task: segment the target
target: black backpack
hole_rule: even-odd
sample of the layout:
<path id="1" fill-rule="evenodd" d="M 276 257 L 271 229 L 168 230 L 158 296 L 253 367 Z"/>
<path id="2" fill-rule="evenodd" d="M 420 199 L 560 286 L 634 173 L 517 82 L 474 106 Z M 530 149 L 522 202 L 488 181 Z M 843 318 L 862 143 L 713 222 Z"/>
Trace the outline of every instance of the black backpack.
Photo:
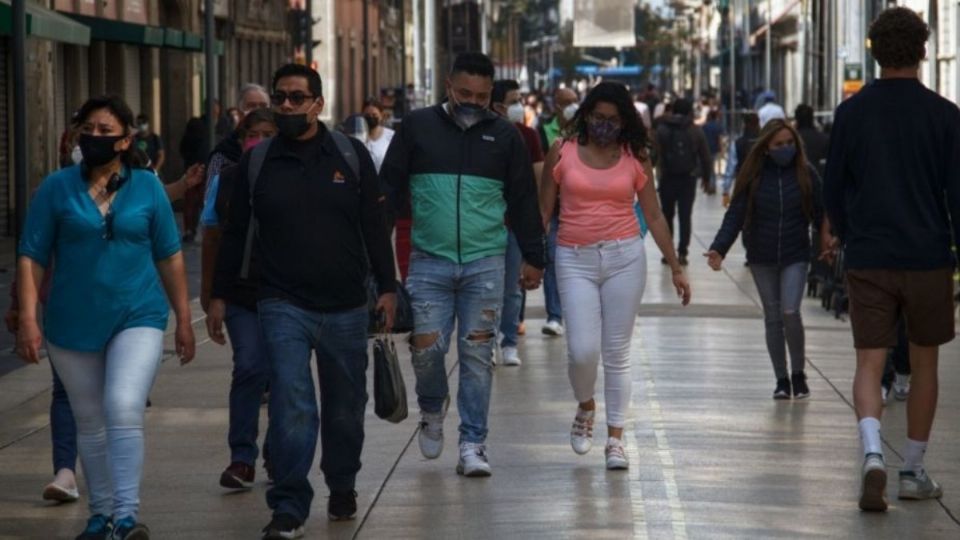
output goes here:
<path id="1" fill-rule="evenodd" d="M 680 126 L 667 124 L 666 128 L 668 133 L 665 144 L 660 150 L 662 167 L 665 174 L 669 176 L 687 176 L 692 175 L 698 163 L 698 158 L 689 126 Z"/>

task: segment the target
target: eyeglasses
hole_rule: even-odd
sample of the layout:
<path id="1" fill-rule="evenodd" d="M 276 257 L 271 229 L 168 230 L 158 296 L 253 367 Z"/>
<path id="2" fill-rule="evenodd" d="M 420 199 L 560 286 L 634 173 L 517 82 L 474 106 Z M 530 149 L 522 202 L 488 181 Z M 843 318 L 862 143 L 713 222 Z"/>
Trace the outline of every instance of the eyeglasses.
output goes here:
<path id="1" fill-rule="evenodd" d="M 298 91 L 288 93 L 281 91 L 276 91 L 271 96 L 271 103 L 275 106 L 282 106 L 288 99 L 292 106 L 298 107 L 303 104 L 307 99 L 313 99 L 315 96 Z"/>
<path id="2" fill-rule="evenodd" d="M 111 207 L 103 217 L 104 229 L 104 233 L 103 238 L 109 241 L 113 239 L 114 237 L 113 225 L 114 221 L 114 213 Z"/>

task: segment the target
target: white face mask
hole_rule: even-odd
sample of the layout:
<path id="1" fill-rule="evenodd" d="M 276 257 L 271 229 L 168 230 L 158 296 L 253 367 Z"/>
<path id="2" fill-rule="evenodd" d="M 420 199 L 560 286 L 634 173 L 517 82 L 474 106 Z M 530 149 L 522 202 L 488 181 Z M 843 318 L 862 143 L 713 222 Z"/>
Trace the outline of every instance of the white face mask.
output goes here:
<path id="1" fill-rule="evenodd" d="M 519 102 L 510 106 L 507 110 L 507 117 L 510 122 L 517 123 L 521 123 L 524 121 L 525 113 L 524 106 Z"/>
<path id="2" fill-rule="evenodd" d="M 74 164 L 79 164 L 82 162 L 83 158 L 82 152 L 79 145 L 78 145 L 73 148 L 71 155 L 71 159 Z"/>
<path id="3" fill-rule="evenodd" d="M 575 115 L 579 108 L 579 105 L 576 103 L 574 103 L 569 105 L 563 109 L 563 118 L 567 121 L 572 121 Z"/>

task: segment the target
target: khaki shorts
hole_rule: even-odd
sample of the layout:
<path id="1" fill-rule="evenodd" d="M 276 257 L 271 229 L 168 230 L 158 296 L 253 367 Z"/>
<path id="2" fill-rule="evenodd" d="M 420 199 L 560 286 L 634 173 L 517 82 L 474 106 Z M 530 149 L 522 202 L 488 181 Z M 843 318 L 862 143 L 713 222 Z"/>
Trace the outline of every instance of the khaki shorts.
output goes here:
<path id="1" fill-rule="evenodd" d="M 897 322 L 902 313 L 905 319 L 908 340 L 915 345 L 929 347 L 942 345 L 949 342 L 955 337 L 954 320 L 954 299 L 953 273 L 950 268 L 930 271 L 849 270 L 846 277 L 849 296 L 850 315 L 856 349 L 876 349 L 894 347 L 897 343 Z"/>

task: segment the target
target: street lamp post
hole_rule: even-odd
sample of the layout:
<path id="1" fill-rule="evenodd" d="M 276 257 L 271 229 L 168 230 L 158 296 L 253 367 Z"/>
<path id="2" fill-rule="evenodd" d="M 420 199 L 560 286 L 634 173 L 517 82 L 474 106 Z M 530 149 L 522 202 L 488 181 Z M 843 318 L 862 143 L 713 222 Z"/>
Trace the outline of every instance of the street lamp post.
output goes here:
<path id="1" fill-rule="evenodd" d="M 772 0 L 767 0 L 767 24 L 765 56 L 765 82 L 766 90 L 768 91 L 772 89 L 772 70 L 771 66 L 772 60 L 773 17 L 772 4 Z"/>

